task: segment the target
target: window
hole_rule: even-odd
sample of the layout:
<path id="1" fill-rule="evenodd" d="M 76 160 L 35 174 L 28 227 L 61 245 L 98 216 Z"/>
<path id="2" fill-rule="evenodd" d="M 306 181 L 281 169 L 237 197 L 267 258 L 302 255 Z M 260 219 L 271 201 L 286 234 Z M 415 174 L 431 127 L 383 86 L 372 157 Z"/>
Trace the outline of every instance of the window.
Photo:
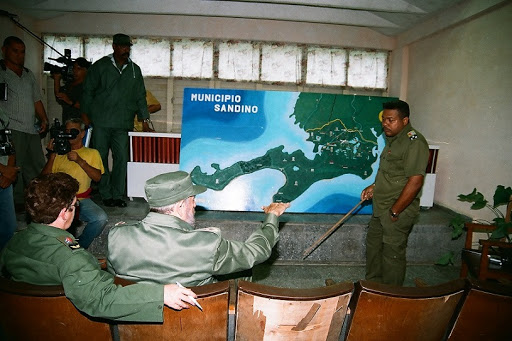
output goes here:
<path id="1" fill-rule="evenodd" d="M 181 40 L 173 42 L 172 63 L 172 75 L 176 77 L 205 78 L 213 78 L 213 42 L 203 41 Z"/>
<path id="2" fill-rule="evenodd" d="M 259 81 L 259 71 L 260 49 L 258 44 L 246 43 L 240 43 L 224 42 L 219 44 L 219 72 L 218 76 L 220 79 L 246 81 Z"/>
<path id="3" fill-rule="evenodd" d="M 308 48 L 307 57 L 307 68 L 306 83 L 311 84 L 338 86 L 342 86 L 346 85 L 346 73 L 347 51 L 343 49 L 313 48 Z"/>
<path id="4" fill-rule="evenodd" d="M 348 81 L 348 85 L 352 87 L 373 88 L 378 88 L 383 89 L 387 87 L 386 83 L 387 81 L 387 52 L 382 52 L 350 51 L 349 56 Z"/>
<path id="5" fill-rule="evenodd" d="M 298 46 L 277 44 L 262 45 L 262 55 L 261 78 L 262 81 L 275 82 L 285 82 L 300 83 L 301 79 L 301 57 L 302 55 L 301 50 Z"/>
<path id="6" fill-rule="evenodd" d="M 163 38 L 148 38 L 132 37 L 133 43 L 131 57 L 141 68 L 144 76 L 173 77 L 196 79 L 214 79 L 250 82 L 290 83 L 304 85 L 317 85 L 325 87 L 345 87 L 383 90 L 387 89 L 388 51 L 368 51 L 351 49 L 305 46 L 292 44 L 227 41 L 216 41 L 193 39 L 184 39 L 174 40 Z M 64 55 L 64 49 L 71 49 L 71 58 L 83 57 L 92 62 L 112 53 L 112 37 L 66 36 L 47 34 L 43 36 L 45 42 Z M 55 63 L 48 59 L 61 57 L 58 53 L 45 45 L 44 52 L 44 61 Z"/>

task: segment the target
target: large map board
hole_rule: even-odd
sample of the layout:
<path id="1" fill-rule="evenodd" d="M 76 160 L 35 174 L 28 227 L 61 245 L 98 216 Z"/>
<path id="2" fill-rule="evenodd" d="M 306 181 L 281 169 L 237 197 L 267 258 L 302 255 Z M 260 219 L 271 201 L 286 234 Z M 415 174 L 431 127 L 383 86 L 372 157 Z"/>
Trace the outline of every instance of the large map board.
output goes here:
<path id="1" fill-rule="evenodd" d="M 260 211 L 262 206 L 274 201 L 292 203 L 289 212 L 318 213 L 345 213 L 358 203 L 361 191 L 374 181 L 378 166 L 379 152 L 383 149 L 384 143 L 379 115 L 382 109 L 382 103 L 396 98 L 383 97 L 294 92 L 186 88 L 184 93 L 180 161 L 180 169 L 190 172 L 194 183 L 207 186 L 210 190 L 196 197 L 197 204 L 209 210 L 240 211 Z M 363 207 L 358 213 L 371 214 L 371 205 Z"/>

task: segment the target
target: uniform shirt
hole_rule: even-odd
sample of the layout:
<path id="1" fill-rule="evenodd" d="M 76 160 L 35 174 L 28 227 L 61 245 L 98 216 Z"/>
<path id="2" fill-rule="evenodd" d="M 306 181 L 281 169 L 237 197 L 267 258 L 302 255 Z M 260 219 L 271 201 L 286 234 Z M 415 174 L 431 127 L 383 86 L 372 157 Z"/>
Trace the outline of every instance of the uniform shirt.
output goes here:
<path id="1" fill-rule="evenodd" d="M 236 272 L 249 269 L 269 258 L 273 247 L 278 242 L 278 217 L 273 214 L 267 214 L 266 218 L 261 227 L 254 231 L 245 242 L 231 241 L 222 238 L 220 230 L 216 228 L 196 229 L 184 221 L 174 216 L 150 212 L 144 220 L 135 224 L 118 226 L 110 230 L 108 240 L 108 266 L 110 271 L 123 278 L 139 282 L 147 282 L 168 283 L 179 282 L 186 286 L 196 286 L 216 282 L 214 276 Z"/>
<path id="2" fill-rule="evenodd" d="M 8 101 L 0 101 L 0 107 L 6 111 L 10 120 L 9 129 L 31 134 L 38 134 L 34 126 L 35 120 L 35 103 L 42 100 L 42 97 L 33 73 L 24 67 L 21 77 L 7 67 L 5 69 L 0 66 L 0 83 L 7 83 L 8 91 Z"/>
<path id="3" fill-rule="evenodd" d="M 52 168 L 52 173 L 62 172 L 70 175 L 79 182 L 79 189 L 77 194 L 83 193 L 90 188 L 91 178 L 87 174 L 76 162 L 68 160 L 67 155 L 56 155 Z M 83 147 L 74 151 L 92 167 L 100 170 L 102 175 L 104 172 L 104 167 L 99 152 L 95 149 Z"/>
<path id="4" fill-rule="evenodd" d="M 406 184 L 410 176 L 417 175 L 425 175 L 429 154 L 429 148 L 426 139 L 408 123 L 398 134 L 392 137 L 386 137 L 386 144 L 380 156 L 380 163 L 375 182 L 375 187 L 373 197 L 373 214 L 377 217 L 385 214 L 389 214 L 389 210 L 398 198 Z M 413 201 L 401 214 L 406 214 L 413 217 L 419 213 L 419 202 L 421 190 Z"/>
<path id="5" fill-rule="evenodd" d="M 82 112 L 86 113 L 95 127 L 122 129 L 128 131 L 133 130 L 133 123 L 136 112 L 140 121 L 149 118 L 146 99 L 146 92 L 140 67 L 129 60 L 120 71 L 115 64 L 112 55 L 101 58 L 88 69 L 87 76 L 84 82 L 82 98 L 80 103 Z"/>
<path id="6" fill-rule="evenodd" d="M 7 273 L 16 281 L 21 281 L 37 285 L 62 285 L 67 296 L 78 309 L 92 316 L 127 321 L 163 322 L 163 286 L 154 284 L 131 285 L 124 287 L 114 284 L 113 276 L 107 272 L 100 269 L 97 259 L 87 251 L 79 247 L 73 235 L 66 231 L 47 225 L 31 223 L 27 228 L 14 235 L 0 255 L 0 268 L 3 274 Z"/>

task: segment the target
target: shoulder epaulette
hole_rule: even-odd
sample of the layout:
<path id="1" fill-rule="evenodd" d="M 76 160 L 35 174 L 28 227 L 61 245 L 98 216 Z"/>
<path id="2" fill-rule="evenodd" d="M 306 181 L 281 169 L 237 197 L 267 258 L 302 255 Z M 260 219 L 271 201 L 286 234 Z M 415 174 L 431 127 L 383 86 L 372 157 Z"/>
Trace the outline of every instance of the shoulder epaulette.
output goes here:
<path id="1" fill-rule="evenodd" d="M 417 133 L 413 130 L 412 130 L 408 132 L 407 135 L 411 141 L 417 139 L 418 137 Z"/>
<path id="2" fill-rule="evenodd" d="M 81 248 L 81 247 L 77 241 L 72 238 L 68 236 L 61 235 L 56 238 L 62 243 L 68 247 L 72 250 L 76 250 Z"/>

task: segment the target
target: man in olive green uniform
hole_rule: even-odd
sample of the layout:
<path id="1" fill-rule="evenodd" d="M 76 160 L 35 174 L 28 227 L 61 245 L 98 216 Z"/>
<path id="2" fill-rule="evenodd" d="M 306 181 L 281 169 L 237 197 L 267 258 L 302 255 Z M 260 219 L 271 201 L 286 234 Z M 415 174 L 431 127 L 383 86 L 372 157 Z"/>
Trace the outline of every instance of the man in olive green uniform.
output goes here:
<path id="1" fill-rule="evenodd" d="M 188 296 L 197 297 L 192 291 L 174 285 L 140 284 L 123 287 L 114 284 L 113 276 L 107 272 L 100 269 L 97 259 L 78 244 L 72 235 L 66 231 L 72 223 L 78 202 L 75 195 L 79 187 L 78 182 L 66 173 L 52 173 L 37 177 L 27 186 L 26 197 L 26 210 L 33 222 L 24 230 L 14 235 L 0 255 L 0 267 L 2 274 L 14 280 L 39 285 L 62 285 L 67 296 L 78 309 L 92 316 L 127 321 L 162 322 L 164 304 L 174 309 L 180 310 L 188 307 L 186 303 L 195 304 Z"/>
<path id="2" fill-rule="evenodd" d="M 406 267 L 406 250 L 408 237 L 419 214 L 419 198 L 424 179 L 429 153 L 428 143 L 422 135 L 413 129 L 409 121 L 409 105 L 403 101 L 383 103 L 382 124 L 383 130 L 386 136 L 386 145 L 380 157 L 380 164 L 375 183 L 364 189 L 361 194 L 361 200 L 373 199 L 373 215 L 370 221 L 366 241 L 366 279 L 399 286 L 403 285 Z"/>
<path id="3" fill-rule="evenodd" d="M 113 54 L 104 57 L 95 62 L 89 69 L 84 83 L 82 98 L 80 103 L 83 121 L 87 126 L 90 122 L 94 127 L 92 135 L 92 146 L 99 151 L 104 165 L 108 165 L 108 158 L 109 150 L 112 150 L 113 165 L 111 173 L 107 166 L 98 187 L 105 206 L 112 207 L 126 207 L 126 203 L 123 199 L 125 194 L 127 166 L 129 154 L 129 141 L 128 132 L 133 130 L 135 112 L 142 123 L 143 131 L 151 131 L 148 124 L 149 116 L 146 99 L 146 92 L 140 67 L 129 58 L 132 44 L 129 36 L 122 34 L 116 34 L 113 38 Z"/>
<path id="4" fill-rule="evenodd" d="M 121 225 L 110 230 L 108 241 L 108 269 L 119 277 L 139 282 L 150 282 L 165 283 L 180 282 L 188 286 L 196 286 L 215 282 L 218 275 L 227 275 L 242 271 L 247 270 L 269 258 L 273 247 L 278 242 L 278 217 L 291 205 L 287 203 L 274 203 L 262 208 L 267 215 L 261 227 L 254 231 L 245 242 L 230 241 L 223 238 L 218 228 L 194 229 L 195 219 L 195 195 L 204 192 L 206 187 L 194 185 L 188 172 L 179 171 L 159 175 L 147 181 L 145 187 L 146 195 L 151 211 L 141 222 L 131 225 Z"/>

